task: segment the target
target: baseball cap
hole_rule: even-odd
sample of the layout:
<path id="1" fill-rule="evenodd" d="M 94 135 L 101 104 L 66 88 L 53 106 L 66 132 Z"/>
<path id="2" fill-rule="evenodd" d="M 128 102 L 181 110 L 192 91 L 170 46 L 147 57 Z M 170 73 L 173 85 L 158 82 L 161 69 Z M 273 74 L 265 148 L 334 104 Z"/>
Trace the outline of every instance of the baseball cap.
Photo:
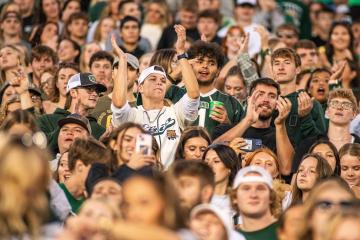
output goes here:
<path id="1" fill-rule="evenodd" d="M 270 189 L 272 189 L 272 182 L 273 180 L 271 176 L 264 168 L 257 166 L 248 166 L 239 170 L 235 177 L 233 184 L 233 189 L 235 189 L 240 185 L 243 183 L 248 183 L 252 182 L 263 183 L 269 186 Z M 259 175 L 246 175 L 249 173 L 256 173 Z"/>
<path id="2" fill-rule="evenodd" d="M 76 113 L 68 115 L 66 118 L 64 118 L 59 120 L 58 122 L 58 126 L 61 128 L 66 124 L 71 123 L 77 124 L 81 126 L 88 131 L 89 135 L 90 134 L 92 133 L 90 124 L 88 119 L 87 118 L 80 115 Z"/>
<path id="3" fill-rule="evenodd" d="M 79 87 L 88 87 L 95 86 L 98 93 L 104 92 L 108 89 L 104 85 L 97 82 L 93 74 L 89 73 L 77 73 L 70 78 L 67 84 L 66 93 L 67 93 L 72 89 Z"/>
<path id="4" fill-rule="evenodd" d="M 249 5 L 256 6 L 257 2 L 256 0 L 235 0 L 235 6 L 238 6 L 247 5 L 245 4 Z"/>
<path id="5" fill-rule="evenodd" d="M 149 75 L 154 73 L 159 74 L 167 78 L 165 71 L 162 66 L 154 65 L 143 70 L 140 75 L 138 79 L 138 83 L 139 85 L 142 84 Z"/>
<path id="6" fill-rule="evenodd" d="M 6 12 L 1 18 L 1 22 L 2 22 L 8 18 L 15 18 L 21 22 L 22 20 L 21 15 L 18 13 L 14 11 L 8 11 L 10 12 Z"/>
<path id="7" fill-rule="evenodd" d="M 132 55 L 133 54 L 126 53 L 127 59 L 127 64 L 131 66 L 131 67 L 135 69 L 139 69 L 139 61 L 136 56 Z M 116 59 L 113 65 L 113 68 L 117 67 L 119 63 L 119 61 L 120 60 Z"/>

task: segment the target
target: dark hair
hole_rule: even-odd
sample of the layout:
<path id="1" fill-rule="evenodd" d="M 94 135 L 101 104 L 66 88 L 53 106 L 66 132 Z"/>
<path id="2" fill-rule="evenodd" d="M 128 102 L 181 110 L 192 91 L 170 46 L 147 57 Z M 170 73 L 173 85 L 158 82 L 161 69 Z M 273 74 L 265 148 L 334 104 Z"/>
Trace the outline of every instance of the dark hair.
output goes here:
<path id="1" fill-rule="evenodd" d="M 32 132 L 34 132 L 38 131 L 38 128 L 37 123 L 33 114 L 32 115 L 29 111 L 18 109 L 20 110 L 16 110 L 13 112 L 9 113 L 9 114 L 2 123 L 0 127 L 0 131 L 5 132 L 7 132 L 10 128 L 16 124 L 20 124 L 28 126 Z"/>
<path id="2" fill-rule="evenodd" d="M 69 17 L 69 18 L 65 24 L 64 29 L 64 33 L 66 37 L 70 37 L 70 33 L 68 29 L 69 25 L 71 25 L 73 21 L 80 19 L 81 19 L 89 23 L 89 19 L 86 13 L 82 12 L 73 12 Z"/>
<path id="3" fill-rule="evenodd" d="M 64 38 L 58 43 L 61 43 L 63 41 L 69 41 L 72 45 L 74 50 L 76 51 L 76 50 L 78 51 L 78 55 L 75 57 L 74 62 L 78 64 L 79 64 L 80 56 L 81 52 L 81 48 L 78 44 L 78 43 L 69 38 Z"/>
<path id="4" fill-rule="evenodd" d="M 171 175 L 175 178 L 179 178 L 181 176 L 189 176 L 198 178 L 200 181 L 201 187 L 205 187 L 205 186 L 209 185 L 213 187 L 215 186 L 214 174 L 211 168 L 206 164 L 200 161 L 196 160 L 186 160 L 181 161 L 177 161 L 171 166 L 170 171 Z"/>
<path id="5" fill-rule="evenodd" d="M 36 18 L 36 19 L 35 23 L 39 24 L 44 23 L 47 21 L 47 18 L 44 11 L 43 6 L 43 0 L 39 0 L 38 9 L 37 14 L 35 14 Z M 61 5 L 60 0 L 56 0 L 57 5 L 58 3 L 59 13 L 59 17 L 60 19 L 61 9 Z"/>
<path id="6" fill-rule="evenodd" d="M 53 86 L 54 90 L 54 92 L 52 96 L 49 96 L 49 100 L 53 102 L 58 102 L 59 100 L 59 90 L 56 86 L 57 80 L 58 82 L 59 74 L 60 70 L 69 68 L 74 70 L 79 73 L 81 71 L 76 63 L 68 62 L 61 62 L 63 63 L 59 63 L 59 65 L 55 73 L 54 77 L 55 81 L 54 82 L 55 86 Z"/>
<path id="7" fill-rule="evenodd" d="M 320 4 L 322 5 L 322 8 L 320 10 L 316 11 L 315 16 L 317 18 L 318 18 L 320 14 L 325 13 L 326 13 L 330 14 L 335 15 L 335 13 L 331 8 L 324 4 Z"/>
<path id="8" fill-rule="evenodd" d="M 304 160 L 310 157 L 314 157 L 317 161 L 316 172 L 318 176 L 317 177 L 315 184 L 320 180 L 323 179 L 333 176 L 333 172 L 330 165 L 329 164 L 326 159 L 319 155 L 314 153 L 312 153 L 304 155 L 299 165 L 299 168 Z M 295 204 L 302 203 L 303 192 L 299 189 L 297 185 L 297 181 L 299 169 L 298 169 L 296 175 L 292 193 L 293 193 L 292 198 L 292 205 Z"/>
<path id="9" fill-rule="evenodd" d="M 189 59 L 192 59 L 200 57 L 200 58 L 207 57 L 215 60 L 217 65 L 218 69 L 222 68 L 224 64 L 224 56 L 222 48 L 216 43 L 211 43 L 198 40 L 199 41 L 195 41 L 188 51 Z"/>
<path id="10" fill-rule="evenodd" d="M 219 25 L 221 22 L 221 16 L 219 10 L 206 9 L 202 11 L 198 14 L 198 21 L 202 18 L 209 18 L 213 19 L 215 23 Z"/>
<path id="11" fill-rule="evenodd" d="M 204 153 L 202 161 L 203 160 L 204 161 L 206 157 L 206 155 L 210 150 L 214 150 L 220 159 L 223 164 L 224 164 L 226 168 L 230 169 L 230 172 L 228 186 L 232 186 L 233 181 L 238 171 L 241 168 L 240 161 L 236 153 L 231 147 L 221 144 L 211 144 Z"/>
<path id="12" fill-rule="evenodd" d="M 239 66 L 235 65 L 236 66 L 231 67 L 228 71 L 225 77 L 225 79 L 226 79 L 231 76 L 235 76 L 239 77 L 242 82 L 243 82 L 244 86 L 247 86 L 247 84 L 244 79 L 244 77 Z"/>
<path id="13" fill-rule="evenodd" d="M 273 65 L 276 58 L 289 58 L 293 60 L 295 64 L 296 67 L 300 67 L 301 65 L 301 59 L 299 55 L 293 49 L 289 48 L 280 48 L 276 50 L 275 50 L 271 56 L 271 65 Z"/>
<path id="14" fill-rule="evenodd" d="M 190 1 L 185 1 L 187 0 L 183 1 L 182 2 L 182 3 L 180 7 L 179 11 L 185 11 L 190 12 L 196 14 L 198 13 L 198 4 L 193 2 L 192 0 Z"/>
<path id="15" fill-rule="evenodd" d="M 212 141 L 211 140 L 209 133 L 207 132 L 205 128 L 201 127 L 190 127 L 184 130 L 184 131 L 181 135 L 179 143 L 177 147 L 175 158 L 175 160 L 183 159 L 185 158 L 184 153 L 184 148 L 187 141 L 192 138 L 199 137 L 200 137 L 207 141 L 208 145 L 210 145 Z"/>
<path id="16" fill-rule="evenodd" d="M 330 63 L 333 63 L 333 59 L 332 58 L 334 54 L 334 48 L 330 41 L 331 37 L 332 34 L 336 27 L 340 26 L 344 27 L 347 31 L 350 37 L 350 42 L 348 48 L 350 51 L 353 59 L 357 59 L 356 55 L 354 51 L 354 42 L 355 42 L 353 33 L 351 28 L 351 24 L 345 21 L 334 21 L 330 29 L 329 34 L 328 40 L 326 46 L 326 55 Z"/>
<path id="17" fill-rule="evenodd" d="M 280 96 L 280 88 L 279 84 L 272 79 L 270 78 L 260 78 L 256 80 L 252 82 L 251 81 L 250 88 L 250 92 L 249 90 L 250 95 L 254 92 L 255 88 L 259 85 L 263 85 L 270 86 L 276 88 L 278 96 L 279 94 Z"/>
<path id="18" fill-rule="evenodd" d="M 101 51 L 103 50 L 96 52 L 91 56 L 91 57 L 89 61 L 89 68 L 91 68 L 92 64 L 96 61 L 105 60 L 109 61 L 112 67 L 113 61 L 114 63 L 114 58 L 109 52 L 105 51 Z"/>
<path id="19" fill-rule="evenodd" d="M 30 42 L 32 47 L 34 47 L 38 45 L 42 44 L 41 41 L 41 35 L 42 35 L 44 30 L 46 26 L 51 24 L 56 26 L 57 28 L 57 35 L 59 35 L 59 27 L 57 23 L 49 21 L 50 22 L 48 22 L 41 24 L 37 27 L 35 32 L 31 39 L 29 39 Z"/>
<path id="20" fill-rule="evenodd" d="M 171 63 L 175 55 L 177 54 L 175 50 L 173 49 L 167 48 L 169 49 L 162 49 L 155 51 L 150 61 L 149 66 L 158 65 L 164 68 L 165 71 L 168 79 L 173 82 L 175 82 L 175 80 L 170 77 L 168 73 L 168 68 L 171 67 Z"/>
<path id="21" fill-rule="evenodd" d="M 32 63 L 34 59 L 39 59 L 44 56 L 47 56 L 51 58 L 54 65 L 56 65 L 58 61 L 58 58 L 56 53 L 50 47 L 43 45 L 39 45 L 33 48 L 32 49 L 30 62 Z"/>
<path id="22" fill-rule="evenodd" d="M 123 13 L 123 9 L 126 4 L 131 3 L 137 3 L 133 0 L 124 0 L 120 2 L 118 6 L 119 13 L 123 14 L 121 13 Z"/>
<path id="23" fill-rule="evenodd" d="M 119 29 L 121 30 L 127 22 L 128 22 L 132 21 L 137 23 L 139 30 L 140 28 L 140 23 L 138 19 L 132 16 L 125 16 L 121 21 Z"/>
<path id="24" fill-rule="evenodd" d="M 294 48 L 295 50 L 300 49 L 313 49 L 317 50 L 316 44 L 312 41 L 307 39 L 301 39 L 303 40 L 299 40 L 295 45 Z"/>
<path id="25" fill-rule="evenodd" d="M 294 25 L 290 23 L 286 23 L 279 25 L 276 29 L 276 33 L 278 33 L 280 31 L 285 30 L 289 30 L 294 32 L 297 37 L 299 37 L 300 33 L 298 28 Z"/>
<path id="26" fill-rule="evenodd" d="M 110 151 L 100 142 L 92 138 L 86 139 L 88 140 L 82 139 L 76 139 L 72 144 L 69 150 L 68 163 L 69 170 L 72 171 L 75 169 L 76 161 L 80 161 L 86 166 L 90 165 L 94 163 L 102 163 L 110 166 L 111 155 Z"/>
<path id="27" fill-rule="evenodd" d="M 336 162 L 334 171 L 334 175 L 340 176 L 340 169 L 341 171 L 340 164 L 340 159 L 339 154 L 337 150 L 337 149 L 334 144 L 327 139 L 323 138 L 317 140 L 310 148 L 308 152 L 309 153 L 313 153 L 315 147 L 321 144 L 325 144 L 326 145 L 330 148 L 334 155 L 335 159 Z"/>

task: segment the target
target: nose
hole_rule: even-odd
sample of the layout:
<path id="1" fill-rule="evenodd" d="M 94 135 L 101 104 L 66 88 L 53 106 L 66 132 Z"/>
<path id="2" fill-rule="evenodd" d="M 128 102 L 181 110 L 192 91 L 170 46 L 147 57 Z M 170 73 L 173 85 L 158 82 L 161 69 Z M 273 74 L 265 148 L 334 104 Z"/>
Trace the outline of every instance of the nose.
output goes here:
<path id="1" fill-rule="evenodd" d="M 235 93 L 234 89 L 231 89 L 227 91 L 229 95 L 234 96 L 235 94 Z"/>
<path id="2" fill-rule="evenodd" d="M 201 153 L 200 149 L 196 149 L 194 154 L 196 158 L 200 159 L 199 158 L 201 157 Z"/>

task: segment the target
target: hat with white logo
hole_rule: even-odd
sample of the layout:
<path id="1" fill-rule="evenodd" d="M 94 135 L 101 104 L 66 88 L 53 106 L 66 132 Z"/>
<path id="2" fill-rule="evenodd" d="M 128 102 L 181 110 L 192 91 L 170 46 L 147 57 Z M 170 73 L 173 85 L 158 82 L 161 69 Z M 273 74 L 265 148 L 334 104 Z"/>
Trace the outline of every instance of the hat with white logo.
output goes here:
<path id="1" fill-rule="evenodd" d="M 244 183 L 252 183 L 254 182 L 259 183 L 263 183 L 269 186 L 270 189 L 272 189 L 272 182 L 273 180 L 271 176 L 264 168 L 257 166 L 250 166 L 243 168 L 236 174 L 233 184 L 233 189 L 235 189 L 239 186 Z M 256 173 L 256 175 L 249 175 L 249 173 Z"/>
<path id="2" fill-rule="evenodd" d="M 67 84 L 66 93 L 67 93 L 72 89 L 80 87 L 85 87 L 83 88 L 89 87 L 93 87 L 93 85 L 96 89 L 97 93 L 105 92 L 108 89 L 104 85 L 97 82 L 94 75 L 90 73 L 77 73 L 70 78 Z"/>
<path id="3" fill-rule="evenodd" d="M 159 74 L 167 78 L 165 71 L 162 66 L 154 65 L 152 66 L 147 68 L 142 71 L 138 79 L 138 83 L 139 85 L 142 84 L 149 75 L 154 73 Z"/>

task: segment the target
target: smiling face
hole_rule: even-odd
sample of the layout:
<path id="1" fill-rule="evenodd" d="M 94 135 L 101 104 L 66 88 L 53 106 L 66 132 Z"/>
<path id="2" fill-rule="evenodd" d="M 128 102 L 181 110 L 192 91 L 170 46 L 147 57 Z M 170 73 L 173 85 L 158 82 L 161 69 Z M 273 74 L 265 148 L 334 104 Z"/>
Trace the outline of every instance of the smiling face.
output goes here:
<path id="1" fill-rule="evenodd" d="M 240 31 L 240 29 L 234 28 L 230 30 L 229 30 L 228 34 L 227 32 L 226 40 L 225 44 L 229 51 L 234 52 L 235 52 L 238 50 L 238 46 L 237 41 L 240 41 L 244 36 L 243 32 Z"/>
<path id="2" fill-rule="evenodd" d="M 246 87 L 243 80 L 237 75 L 234 75 L 226 77 L 224 88 L 224 92 L 236 98 L 240 101 L 244 101 L 246 98 L 247 94 Z"/>
<path id="3" fill-rule="evenodd" d="M 126 163 L 130 161 L 132 155 L 135 151 L 136 143 L 136 139 L 138 135 L 142 133 L 141 130 L 135 127 L 132 127 L 119 134 L 117 140 L 117 144 L 116 149 L 118 153 L 118 159 L 122 161 L 122 163 Z"/>
<path id="4" fill-rule="evenodd" d="M 68 166 L 68 152 L 67 152 L 63 154 L 59 160 L 58 174 L 59 178 L 59 183 L 64 183 L 70 176 L 70 172 Z"/>
<path id="5" fill-rule="evenodd" d="M 328 83 L 330 79 L 330 73 L 325 71 L 321 71 L 323 72 L 317 72 L 313 74 L 309 85 L 309 94 L 321 103 L 323 103 L 327 101 L 329 93 L 329 85 Z"/>
<path id="6" fill-rule="evenodd" d="M 317 159 L 313 157 L 307 157 L 307 158 L 303 160 L 299 167 L 297 174 L 296 183 L 298 188 L 303 191 L 310 191 L 313 186 L 314 186 L 316 181 L 318 177 L 318 174 L 316 170 L 317 166 Z"/>
<path id="7" fill-rule="evenodd" d="M 344 50 L 350 47 L 350 35 L 347 29 L 343 26 L 339 25 L 334 28 L 332 33 L 330 37 L 330 42 L 335 49 L 338 50 Z"/>
<path id="8" fill-rule="evenodd" d="M 349 154 L 345 154 L 340 160 L 341 172 L 341 177 L 351 186 L 360 186 L 360 160 L 358 156 L 353 156 Z"/>
<path id="9" fill-rule="evenodd" d="M 257 112 L 259 108 L 261 110 L 259 114 L 259 119 L 264 120 L 271 118 L 274 111 L 276 107 L 276 103 L 278 95 L 277 90 L 275 87 L 266 85 L 264 84 L 259 84 L 255 87 L 254 92 L 259 90 L 259 94 L 258 96 L 255 100 L 255 107 Z"/>
<path id="10" fill-rule="evenodd" d="M 333 124 L 343 126 L 347 126 L 355 116 L 355 114 L 353 110 L 353 105 L 351 101 L 345 98 L 339 98 L 338 97 L 331 99 L 331 100 L 328 107 L 326 111 L 326 113 L 329 118 L 331 124 Z"/>

